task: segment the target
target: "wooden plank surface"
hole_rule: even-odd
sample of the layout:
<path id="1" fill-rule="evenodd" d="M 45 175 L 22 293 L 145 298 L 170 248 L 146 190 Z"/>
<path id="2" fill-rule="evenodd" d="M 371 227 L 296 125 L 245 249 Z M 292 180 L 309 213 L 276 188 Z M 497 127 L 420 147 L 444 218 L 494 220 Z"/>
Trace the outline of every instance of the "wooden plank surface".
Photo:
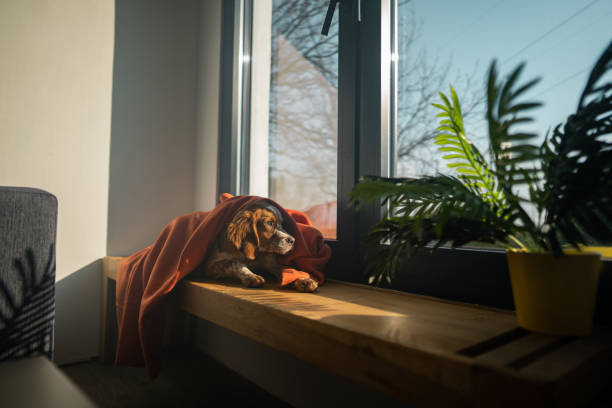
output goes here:
<path id="1" fill-rule="evenodd" d="M 589 406 L 605 395 L 612 396 L 612 328 L 596 327 L 592 336 L 580 338 L 571 338 L 563 345 L 541 357 L 520 369 L 519 374 L 551 385 L 552 398 L 558 407 L 568 407 Z"/>
<path id="2" fill-rule="evenodd" d="M 190 313 L 320 367 L 347 377 L 377 389 L 422 405 L 465 406 L 467 402 L 465 390 L 468 385 L 463 380 L 468 378 L 468 367 L 454 360 L 441 358 L 435 354 L 416 351 L 399 346 L 396 342 L 382 341 L 376 337 L 381 326 L 374 321 L 380 318 L 390 326 L 379 334 L 385 337 L 401 336 L 401 318 L 397 313 L 384 311 L 365 305 L 351 305 L 344 301 L 327 299 L 315 294 L 305 294 L 274 288 L 250 290 L 228 284 L 187 282 L 179 287 L 178 299 L 180 307 Z M 357 324 L 354 316 L 361 316 L 364 320 L 358 332 L 341 326 L 334 319 L 347 317 L 349 326 L 354 328 Z M 422 339 L 416 331 L 413 335 L 414 341 L 421 343 Z M 325 286 L 330 293 L 338 283 L 331 283 Z"/>
<path id="3" fill-rule="evenodd" d="M 597 327 L 593 336 L 572 339 L 566 344 L 551 352 L 535 361 L 531 364 L 521 369 L 521 373 L 543 380 L 557 380 L 578 368 L 591 358 L 602 358 L 606 352 L 611 351 L 612 339 L 612 330 L 609 328 Z"/>
<path id="4" fill-rule="evenodd" d="M 517 327 L 514 313 L 422 296 L 336 281 L 328 281 L 314 293 L 302 293 L 272 285 L 257 289 L 244 288 L 237 284 L 206 281 L 183 280 L 174 294 L 180 308 L 192 314 L 323 368 L 419 405 L 430 406 L 581 406 L 597 397 L 608 384 L 606 373 L 612 364 L 612 342 L 609 331 L 601 329 L 594 336 L 580 339 L 538 335 Z M 121 258 L 110 258 L 105 263 L 104 279 L 116 278 L 116 265 Z"/>
<path id="5" fill-rule="evenodd" d="M 472 359 L 459 355 L 458 351 L 471 345 L 516 329 L 514 314 L 399 292 L 375 290 L 366 286 L 329 281 L 314 294 L 301 293 L 271 286 L 255 290 L 228 283 L 184 281 L 178 299 L 183 309 L 197 316 L 280 350 L 287 352 L 318 366 L 402 398 L 425 405 L 468 404 L 472 390 Z"/>
<path id="6" fill-rule="evenodd" d="M 108 256 L 103 258 L 103 276 L 111 279 L 116 280 L 117 272 L 117 268 L 119 261 L 123 259 L 123 257 L 112 257 Z"/>
<path id="7" fill-rule="evenodd" d="M 476 356 L 477 361 L 494 365 L 505 366 L 510 365 L 551 345 L 558 341 L 558 337 L 531 333 L 492 350 Z"/>
<path id="8" fill-rule="evenodd" d="M 186 280 L 183 285 L 199 287 L 205 292 L 215 292 L 253 304 L 257 304 L 289 315 L 318 321 L 348 331 L 407 347 L 434 352 L 454 354 L 459 350 L 484 339 L 492 337 L 516 327 L 514 314 L 459 303 L 445 302 L 423 296 L 391 291 L 378 291 L 366 286 L 330 281 L 321 287 L 313 294 L 297 292 L 289 289 L 278 288 L 270 285 L 262 289 L 248 289 L 236 284 L 213 282 L 200 282 Z"/>

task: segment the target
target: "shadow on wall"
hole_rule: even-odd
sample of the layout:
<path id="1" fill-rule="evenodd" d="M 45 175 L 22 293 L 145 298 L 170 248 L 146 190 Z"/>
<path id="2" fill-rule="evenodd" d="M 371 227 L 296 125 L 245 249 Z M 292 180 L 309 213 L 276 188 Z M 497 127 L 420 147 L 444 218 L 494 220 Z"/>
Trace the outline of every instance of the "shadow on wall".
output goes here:
<path id="1" fill-rule="evenodd" d="M 199 0 L 176 1 L 168 0 L 115 0 L 115 41 L 113 77 L 107 243 L 107 255 L 128 255 L 151 244 L 166 224 L 176 217 L 194 211 L 194 185 L 196 117 L 198 70 Z"/>
<path id="2" fill-rule="evenodd" d="M 88 360 L 99 355 L 100 337 L 101 305 L 102 260 L 98 259 L 66 277 L 56 283 L 55 353 L 54 361 L 58 364 L 65 364 Z"/>

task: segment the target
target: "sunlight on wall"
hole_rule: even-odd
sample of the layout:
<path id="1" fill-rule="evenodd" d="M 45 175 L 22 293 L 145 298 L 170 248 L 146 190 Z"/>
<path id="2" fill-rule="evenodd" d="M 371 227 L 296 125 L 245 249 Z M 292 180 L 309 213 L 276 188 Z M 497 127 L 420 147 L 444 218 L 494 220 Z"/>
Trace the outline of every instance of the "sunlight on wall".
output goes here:
<path id="1" fill-rule="evenodd" d="M 56 280 L 60 280 L 95 260 L 105 255 L 106 245 L 112 70 L 114 34 L 114 2 L 100 2 L 93 0 L 29 1 L 7 0 L 0 3 L 0 185 L 27 186 L 41 188 L 55 194 L 58 199 L 57 267 Z"/>

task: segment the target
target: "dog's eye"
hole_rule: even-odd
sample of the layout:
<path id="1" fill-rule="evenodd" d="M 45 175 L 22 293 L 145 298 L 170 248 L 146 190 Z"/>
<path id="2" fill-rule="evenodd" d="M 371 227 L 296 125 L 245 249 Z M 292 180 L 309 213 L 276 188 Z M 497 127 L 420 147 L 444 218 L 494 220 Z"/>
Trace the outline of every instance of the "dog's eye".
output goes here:
<path id="1" fill-rule="evenodd" d="M 271 227 L 275 226 L 274 225 L 274 224 L 271 220 L 267 220 L 269 221 L 266 221 L 266 225 L 270 226 Z"/>

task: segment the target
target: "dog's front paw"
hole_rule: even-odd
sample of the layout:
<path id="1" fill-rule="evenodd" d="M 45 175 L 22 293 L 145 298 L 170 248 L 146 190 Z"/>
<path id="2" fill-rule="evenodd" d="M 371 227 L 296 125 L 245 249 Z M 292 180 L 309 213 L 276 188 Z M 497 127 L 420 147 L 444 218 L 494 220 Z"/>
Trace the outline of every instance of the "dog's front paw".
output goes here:
<path id="1" fill-rule="evenodd" d="M 250 287 L 252 288 L 261 287 L 265 284 L 265 280 L 262 276 L 252 273 L 241 279 L 241 282 L 244 287 Z"/>
<path id="2" fill-rule="evenodd" d="M 303 292 L 313 292 L 317 289 L 318 285 L 318 283 L 314 280 L 310 278 L 302 278 L 295 281 L 294 282 L 294 286 L 298 291 Z"/>

